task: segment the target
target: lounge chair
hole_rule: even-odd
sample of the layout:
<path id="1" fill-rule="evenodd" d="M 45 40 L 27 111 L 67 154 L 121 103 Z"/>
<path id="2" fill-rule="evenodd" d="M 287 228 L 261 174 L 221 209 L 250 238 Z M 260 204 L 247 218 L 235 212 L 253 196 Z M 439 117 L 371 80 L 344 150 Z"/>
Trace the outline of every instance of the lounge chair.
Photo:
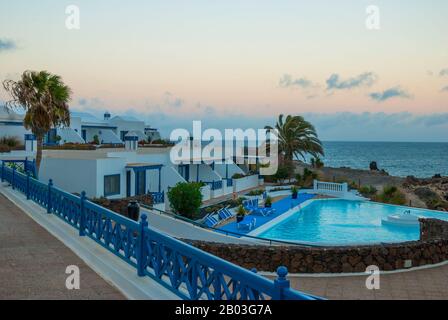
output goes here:
<path id="1" fill-rule="evenodd" d="M 206 217 L 204 221 L 204 224 L 209 227 L 213 227 L 217 225 L 219 222 L 216 218 L 211 215 L 210 215 Z"/>
<path id="2" fill-rule="evenodd" d="M 251 230 L 255 228 L 256 224 L 256 218 L 254 217 L 245 217 L 242 221 L 237 224 L 237 229 L 246 229 L 250 231 Z"/>
<path id="3" fill-rule="evenodd" d="M 275 209 L 269 208 L 258 207 L 258 199 L 253 199 L 255 200 L 247 200 L 243 202 L 243 207 L 247 210 L 253 213 L 262 215 L 263 216 L 267 216 L 271 214 L 275 213 Z"/>
<path id="4" fill-rule="evenodd" d="M 228 220 L 228 219 L 232 218 L 232 215 L 228 210 L 222 209 L 218 211 L 218 215 L 222 221 Z"/>

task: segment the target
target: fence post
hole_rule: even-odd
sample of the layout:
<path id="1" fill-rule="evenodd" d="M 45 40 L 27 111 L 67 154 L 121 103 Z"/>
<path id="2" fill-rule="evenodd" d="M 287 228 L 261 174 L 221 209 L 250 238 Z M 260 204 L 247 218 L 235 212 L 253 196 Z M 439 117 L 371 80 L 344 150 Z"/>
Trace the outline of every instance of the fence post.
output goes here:
<path id="1" fill-rule="evenodd" d="M 313 183 L 313 189 L 316 191 L 318 188 L 317 184 L 317 180 L 314 180 Z"/>
<path id="2" fill-rule="evenodd" d="M 85 210 L 86 192 L 84 191 L 81 192 L 80 201 L 80 211 L 79 230 L 79 236 L 83 237 L 83 236 L 87 235 L 85 233 L 86 222 L 85 221 Z"/>
<path id="3" fill-rule="evenodd" d="M 48 185 L 48 196 L 47 209 L 47 213 L 50 214 L 51 214 L 51 190 L 53 185 L 53 181 L 54 180 L 50 179 Z"/>
<path id="4" fill-rule="evenodd" d="M 14 164 L 12 172 L 12 178 L 11 183 L 13 191 L 15 188 L 14 184 L 16 168 Z"/>
<path id="5" fill-rule="evenodd" d="M 30 198 L 30 172 L 28 171 L 26 171 L 26 197 L 28 201 Z"/>
<path id="6" fill-rule="evenodd" d="M 277 279 L 274 280 L 274 294 L 272 298 L 274 300 L 284 300 L 284 290 L 290 288 L 290 284 L 289 280 L 285 279 L 288 273 L 287 267 L 281 266 L 277 269 L 277 275 L 278 275 Z"/>
<path id="7" fill-rule="evenodd" d="M 145 236 L 144 232 L 145 229 L 148 225 L 147 219 L 147 215 L 142 213 L 141 218 L 139 225 L 138 235 L 137 242 L 138 240 L 137 247 L 137 272 L 139 277 L 141 277 L 145 276 L 146 255 Z"/>

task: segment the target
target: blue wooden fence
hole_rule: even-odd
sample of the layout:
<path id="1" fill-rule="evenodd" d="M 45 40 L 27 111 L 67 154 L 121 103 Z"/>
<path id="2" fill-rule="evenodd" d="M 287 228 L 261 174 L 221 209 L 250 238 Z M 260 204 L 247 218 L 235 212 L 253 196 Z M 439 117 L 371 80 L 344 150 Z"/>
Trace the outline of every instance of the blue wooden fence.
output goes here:
<path id="1" fill-rule="evenodd" d="M 250 271 L 219 258 L 178 240 L 153 230 L 148 226 L 147 217 L 144 213 L 139 223 L 117 214 L 86 199 L 84 191 L 79 197 L 64 191 L 54 186 L 51 180 L 45 184 L 31 177 L 30 173 L 26 174 L 20 173 L 13 169 L 1 166 L 1 180 L 9 183 L 13 189 L 20 191 L 29 199 L 37 203 L 46 209 L 48 214 L 54 214 L 78 230 L 80 236 L 87 236 L 136 268 L 139 276 L 148 276 L 161 284 L 182 298 L 188 300 L 266 300 L 270 299 L 281 300 L 317 300 L 321 298 L 310 295 L 291 289 L 289 282 L 286 277 L 288 272 L 285 267 L 279 267 L 277 280 L 272 281 L 257 274 L 255 270 Z"/>

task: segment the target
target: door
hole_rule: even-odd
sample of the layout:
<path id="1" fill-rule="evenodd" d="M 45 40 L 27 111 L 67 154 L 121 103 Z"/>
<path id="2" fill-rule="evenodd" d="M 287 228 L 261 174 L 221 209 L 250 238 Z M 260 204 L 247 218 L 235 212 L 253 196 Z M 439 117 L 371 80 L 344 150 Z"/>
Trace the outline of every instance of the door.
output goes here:
<path id="1" fill-rule="evenodd" d="M 126 174 L 126 195 L 127 197 L 131 197 L 131 171 L 127 171 Z"/>

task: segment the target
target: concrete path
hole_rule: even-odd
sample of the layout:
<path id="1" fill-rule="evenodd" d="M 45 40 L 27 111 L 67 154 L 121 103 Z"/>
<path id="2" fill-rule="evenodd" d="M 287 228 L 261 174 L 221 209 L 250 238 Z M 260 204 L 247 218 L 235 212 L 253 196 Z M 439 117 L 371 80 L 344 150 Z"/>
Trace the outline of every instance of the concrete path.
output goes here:
<path id="1" fill-rule="evenodd" d="M 367 275 L 363 276 L 343 276 L 321 277 L 297 276 L 290 277 L 291 286 L 296 289 L 333 300 L 418 300 L 422 299 L 435 300 L 448 300 L 448 265 L 405 272 L 384 274 L 380 275 L 380 290 L 368 290 L 365 285 Z"/>
<path id="2" fill-rule="evenodd" d="M 54 237 L 6 198 L 0 193 L 0 299 L 124 299 L 123 295 L 114 287 L 108 283 L 90 268 L 76 255 L 61 242 Z M 65 285 L 68 276 L 65 272 L 66 266 L 75 265 L 80 268 L 80 290 L 68 290 Z"/>

